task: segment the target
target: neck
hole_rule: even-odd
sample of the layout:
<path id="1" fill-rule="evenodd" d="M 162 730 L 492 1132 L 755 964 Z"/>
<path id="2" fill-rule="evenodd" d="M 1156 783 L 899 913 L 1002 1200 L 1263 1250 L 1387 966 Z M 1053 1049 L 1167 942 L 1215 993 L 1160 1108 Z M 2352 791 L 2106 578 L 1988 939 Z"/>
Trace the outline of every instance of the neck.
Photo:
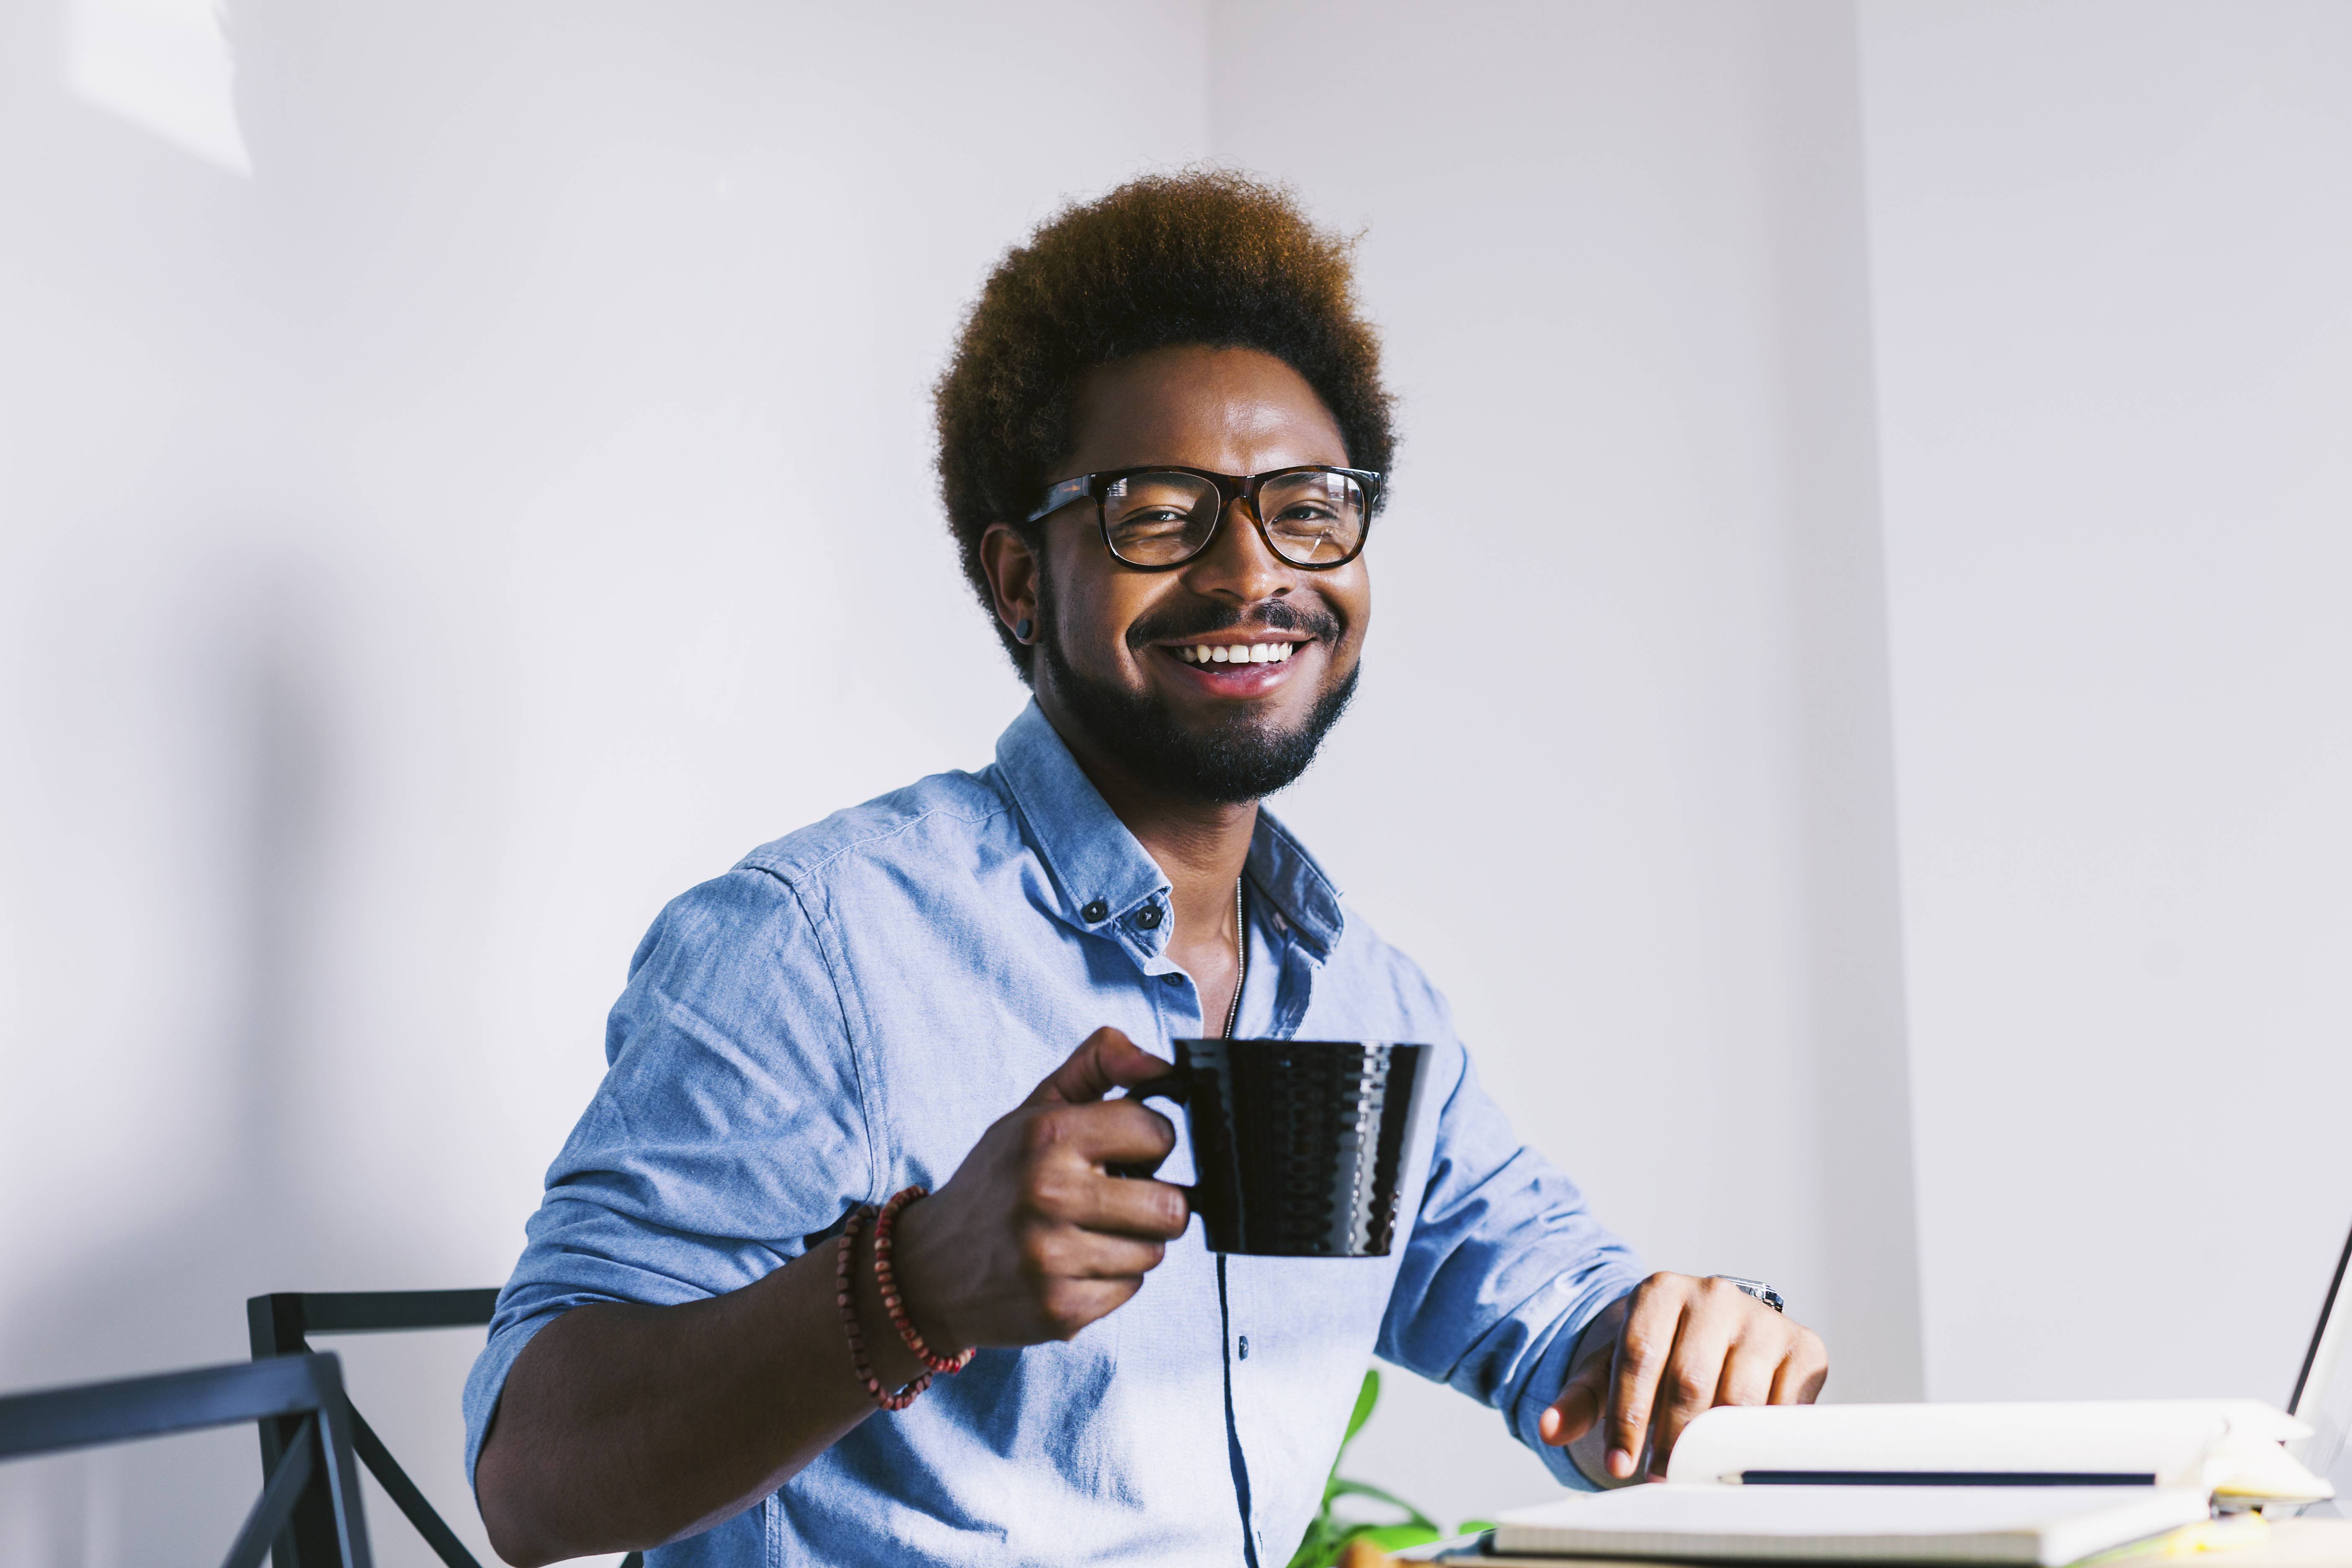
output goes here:
<path id="1" fill-rule="evenodd" d="M 1245 865 L 1258 816 L 1257 803 L 1226 804 L 1168 790 L 1140 777 L 1105 751 L 1072 718 L 1041 681 L 1037 693 L 1040 708 L 1107 804 L 1166 875 L 1171 884 L 1175 942 L 1187 947 L 1194 941 L 1232 941 L 1234 890 Z"/>

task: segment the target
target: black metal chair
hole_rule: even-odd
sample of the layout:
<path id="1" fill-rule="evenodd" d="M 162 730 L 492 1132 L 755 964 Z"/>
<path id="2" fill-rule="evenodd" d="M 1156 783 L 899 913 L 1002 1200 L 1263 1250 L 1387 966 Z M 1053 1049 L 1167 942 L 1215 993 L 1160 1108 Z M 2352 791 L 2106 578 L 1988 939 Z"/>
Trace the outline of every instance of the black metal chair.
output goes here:
<path id="1" fill-rule="evenodd" d="M 172 1373 L 26 1393 L 0 1398 L 0 1459 L 58 1452 L 257 1420 L 285 1433 L 266 1469 L 263 1489 L 225 1559 L 226 1568 L 256 1568 L 297 1508 L 307 1508 L 324 1522 L 323 1552 L 314 1561 L 354 1568 L 372 1568 L 352 1444 L 352 1424 L 336 1356 L 326 1353 Z"/>
<path id="2" fill-rule="evenodd" d="M 247 1314 L 254 1358 L 309 1354 L 308 1335 L 487 1327 L 494 1313 L 499 1290 L 477 1289 L 382 1292 L 276 1293 L 248 1299 Z M 402 1512 L 448 1568 L 482 1568 L 404 1470 L 354 1406 L 349 1412 L 356 1453 Z M 313 1568 L 328 1561 L 330 1521 L 314 1507 L 297 1510 L 279 1543 L 278 1568 Z M 277 1464 L 280 1445 L 291 1440 L 289 1428 L 264 1424 L 261 1436 L 264 1470 Z M 642 1568 L 642 1554 L 630 1553 L 622 1568 Z"/>

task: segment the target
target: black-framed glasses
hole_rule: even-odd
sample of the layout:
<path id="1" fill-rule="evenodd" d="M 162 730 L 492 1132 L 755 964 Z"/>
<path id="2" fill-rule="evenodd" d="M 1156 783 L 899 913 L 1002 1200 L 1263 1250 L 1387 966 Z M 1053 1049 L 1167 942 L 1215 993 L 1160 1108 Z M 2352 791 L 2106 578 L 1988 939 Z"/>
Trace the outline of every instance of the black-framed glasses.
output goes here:
<path id="1" fill-rule="evenodd" d="M 1033 523 L 1081 499 L 1094 500 L 1105 544 L 1116 559 L 1139 570 L 1164 570 L 1183 565 L 1209 548 L 1227 511 L 1236 502 L 1247 502 L 1254 523 L 1272 552 L 1289 564 L 1312 571 L 1342 566 L 1362 552 L 1383 478 L 1373 471 L 1310 464 L 1242 477 L 1178 467 L 1135 468 L 1075 476 L 1053 485 L 1028 521 Z"/>

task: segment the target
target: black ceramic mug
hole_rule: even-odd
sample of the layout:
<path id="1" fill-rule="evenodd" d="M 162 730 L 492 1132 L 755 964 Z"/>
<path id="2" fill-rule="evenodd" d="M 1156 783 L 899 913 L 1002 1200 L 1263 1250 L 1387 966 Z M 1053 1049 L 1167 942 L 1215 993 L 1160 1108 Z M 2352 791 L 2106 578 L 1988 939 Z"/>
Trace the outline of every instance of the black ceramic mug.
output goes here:
<path id="1" fill-rule="evenodd" d="M 1418 1112 L 1427 1047 L 1419 1044 L 1274 1040 L 1178 1039 L 1173 1071 L 1130 1089 L 1131 1098 L 1162 1097 L 1184 1106 L 1197 1177 L 1190 1195 L 1213 1252 L 1286 1257 L 1381 1257 L 1390 1253 L 1396 1233 L 1407 1143 Z M 1120 1175 L 1150 1175 L 1150 1170 L 1114 1166 Z"/>

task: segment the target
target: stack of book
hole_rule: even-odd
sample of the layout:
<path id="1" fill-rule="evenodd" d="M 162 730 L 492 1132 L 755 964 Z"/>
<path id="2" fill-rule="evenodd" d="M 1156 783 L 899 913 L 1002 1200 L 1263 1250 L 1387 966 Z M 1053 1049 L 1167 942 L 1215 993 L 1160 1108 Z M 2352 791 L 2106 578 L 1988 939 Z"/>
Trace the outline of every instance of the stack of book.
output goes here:
<path id="1" fill-rule="evenodd" d="M 2290 1457 L 2284 1444 L 2307 1432 L 2294 1418 L 2251 1400 L 2080 1404 L 1724 1407 L 1696 1419 L 1679 1439 L 1663 1483 L 1580 1496 L 1506 1515 L 1490 1535 L 1440 1560 L 1541 1563 L 1973 1563 L 2060 1568 L 2198 1526 L 2200 1539 L 2170 1538 L 2192 1551 L 2231 1543 L 2207 1522 L 2221 1512 L 2292 1509 L 2329 1499 L 2332 1489 Z M 2351 1523 L 2293 1536 L 2342 1554 L 2309 1560 L 2352 1565 Z"/>

